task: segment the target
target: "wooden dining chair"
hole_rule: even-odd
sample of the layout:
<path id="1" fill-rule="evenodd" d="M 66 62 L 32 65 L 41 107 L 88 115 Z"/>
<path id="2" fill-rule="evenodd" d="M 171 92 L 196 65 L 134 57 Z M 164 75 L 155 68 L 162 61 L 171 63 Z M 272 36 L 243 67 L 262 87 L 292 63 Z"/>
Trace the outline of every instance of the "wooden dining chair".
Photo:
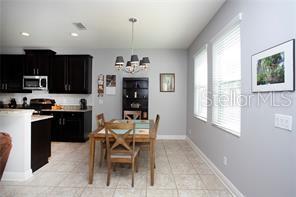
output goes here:
<path id="1" fill-rule="evenodd" d="M 106 154 L 106 145 L 105 141 L 100 141 L 100 158 L 99 165 L 101 168 L 103 160 Z M 104 128 L 105 121 L 104 114 L 105 113 L 100 113 L 102 114 L 98 114 L 96 117 L 97 125 L 98 130 L 100 130 Z"/>
<path id="2" fill-rule="evenodd" d="M 124 119 L 132 120 L 141 119 L 141 111 L 124 111 Z"/>
<path id="3" fill-rule="evenodd" d="M 153 127 L 155 136 L 155 140 L 157 138 L 157 134 L 159 125 L 160 118 L 159 114 L 157 114 Z M 143 142 L 139 142 L 135 144 L 140 147 L 140 150 L 145 150 L 149 149 L 149 143 Z M 156 165 L 154 160 L 154 168 L 156 168 Z"/>
<path id="4" fill-rule="evenodd" d="M 112 165 L 118 163 L 126 163 L 131 164 L 132 176 L 132 187 L 134 187 L 134 172 L 136 167 L 136 173 L 138 170 L 138 156 L 140 148 L 135 145 L 135 124 L 131 122 L 121 123 L 105 122 L 105 127 L 107 154 L 108 171 L 107 178 L 107 186 L 109 186 L 111 177 Z M 111 142 L 112 138 L 113 139 L 112 143 Z"/>

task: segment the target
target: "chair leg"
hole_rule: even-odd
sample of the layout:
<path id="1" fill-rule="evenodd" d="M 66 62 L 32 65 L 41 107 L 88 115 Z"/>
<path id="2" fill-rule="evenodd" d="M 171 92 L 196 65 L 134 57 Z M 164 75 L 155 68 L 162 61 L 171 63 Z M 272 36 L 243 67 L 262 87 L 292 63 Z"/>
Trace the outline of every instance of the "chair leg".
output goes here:
<path id="1" fill-rule="evenodd" d="M 116 172 L 116 167 L 117 163 L 114 163 L 113 166 L 113 171 Z"/>
<path id="2" fill-rule="evenodd" d="M 139 160 L 137 156 L 135 159 L 136 171 L 137 172 L 138 172 L 139 162 L 138 164 Z"/>
<path id="3" fill-rule="evenodd" d="M 104 156 L 105 150 L 103 146 L 103 144 L 101 141 L 100 146 L 101 146 L 100 149 L 101 149 L 100 152 L 100 157 L 99 166 L 102 167 L 102 164 Z"/>
<path id="4" fill-rule="evenodd" d="M 110 184 L 111 173 L 112 169 L 112 165 L 110 161 L 108 161 L 108 168 L 107 181 L 107 186 L 111 185 Z"/>
<path id="5" fill-rule="evenodd" d="M 134 187 L 134 165 L 135 161 L 133 159 L 132 164 L 132 187 Z"/>

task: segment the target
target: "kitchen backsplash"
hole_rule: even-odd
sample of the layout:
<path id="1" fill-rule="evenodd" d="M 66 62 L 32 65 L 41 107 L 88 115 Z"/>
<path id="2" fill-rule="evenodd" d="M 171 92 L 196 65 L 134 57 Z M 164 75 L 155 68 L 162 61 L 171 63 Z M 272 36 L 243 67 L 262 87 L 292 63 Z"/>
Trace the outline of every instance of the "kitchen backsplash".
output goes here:
<path id="1" fill-rule="evenodd" d="M 6 104 L 9 103 L 9 102 L 11 98 L 15 98 L 18 105 L 23 103 L 22 99 L 24 98 L 22 97 L 27 97 L 29 104 L 30 99 L 37 98 L 46 98 L 55 99 L 55 100 L 57 104 L 66 105 L 79 105 L 80 103 L 80 99 L 84 98 L 85 99 L 87 100 L 87 104 L 90 105 L 92 105 L 92 96 L 90 93 L 89 95 L 83 94 L 50 94 L 46 91 L 34 91 L 31 93 L 0 93 L 0 101 L 1 101 Z"/>

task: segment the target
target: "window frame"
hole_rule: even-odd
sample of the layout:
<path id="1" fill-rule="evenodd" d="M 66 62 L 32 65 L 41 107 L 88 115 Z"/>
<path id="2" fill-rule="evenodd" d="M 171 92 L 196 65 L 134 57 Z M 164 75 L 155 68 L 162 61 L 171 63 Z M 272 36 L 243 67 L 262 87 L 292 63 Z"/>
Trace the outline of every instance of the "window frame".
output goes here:
<path id="1" fill-rule="evenodd" d="M 239 13 L 236 17 L 231 20 L 228 24 L 213 37 L 211 41 L 211 63 L 212 67 L 211 80 L 212 85 L 211 89 L 214 94 L 215 86 L 214 88 L 215 84 L 214 79 L 215 81 L 214 72 L 214 51 L 213 49 L 214 43 L 226 34 L 234 29 L 238 24 L 240 27 L 240 54 L 240 81 L 239 79 L 240 87 L 240 93 L 242 89 L 241 83 L 242 85 L 242 55 L 241 51 L 242 51 L 241 33 L 241 29 L 242 13 Z M 215 107 L 216 106 L 212 106 L 211 109 L 211 124 L 216 127 L 222 130 L 235 136 L 240 137 L 241 135 L 242 129 L 241 124 L 242 126 L 242 121 L 241 116 L 242 114 L 241 110 L 241 106 L 239 106 L 240 108 L 239 126 L 240 126 L 238 131 L 228 128 L 223 125 L 218 124 L 214 121 L 215 111 L 214 113 Z M 214 96 L 212 96 L 213 105 L 215 105 L 215 103 Z"/>
<path id="2" fill-rule="evenodd" d="M 209 121 L 208 120 L 208 106 L 206 106 L 206 117 L 200 116 L 202 115 L 195 114 L 195 109 L 196 99 L 195 94 L 196 96 L 195 78 L 196 80 L 195 71 L 196 67 L 195 62 L 196 58 L 202 53 L 205 51 L 206 55 L 206 96 L 207 98 L 205 99 L 208 99 L 208 88 L 209 86 L 208 81 L 209 77 L 208 72 L 208 65 L 209 67 L 208 60 L 209 56 L 208 55 L 208 44 L 206 44 L 197 50 L 197 52 L 193 55 L 193 59 L 194 65 L 193 64 L 194 70 L 193 74 L 194 76 L 194 81 L 193 86 L 194 84 L 193 97 L 193 117 L 205 122 Z"/>

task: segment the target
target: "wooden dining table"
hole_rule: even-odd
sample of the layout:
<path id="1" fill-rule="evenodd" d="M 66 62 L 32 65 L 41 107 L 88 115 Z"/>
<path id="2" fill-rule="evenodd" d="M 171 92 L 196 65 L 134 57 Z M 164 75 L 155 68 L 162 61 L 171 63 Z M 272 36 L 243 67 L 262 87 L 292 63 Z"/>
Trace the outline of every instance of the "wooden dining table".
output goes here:
<path id="1" fill-rule="evenodd" d="M 156 132 L 154 128 L 154 120 L 129 120 L 135 123 L 135 141 L 147 144 L 149 147 L 149 154 L 148 165 L 150 169 L 150 183 L 152 187 L 154 184 L 154 178 L 155 156 L 155 150 Z M 104 127 L 100 127 L 102 128 L 98 128 L 89 135 L 90 144 L 89 165 L 89 184 L 93 183 L 94 168 L 95 154 L 95 146 L 97 141 L 104 141 L 106 140 L 106 136 Z M 120 120 L 113 119 L 112 122 L 123 122 L 128 120 Z M 131 138 L 132 140 L 132 135 Z"/>

